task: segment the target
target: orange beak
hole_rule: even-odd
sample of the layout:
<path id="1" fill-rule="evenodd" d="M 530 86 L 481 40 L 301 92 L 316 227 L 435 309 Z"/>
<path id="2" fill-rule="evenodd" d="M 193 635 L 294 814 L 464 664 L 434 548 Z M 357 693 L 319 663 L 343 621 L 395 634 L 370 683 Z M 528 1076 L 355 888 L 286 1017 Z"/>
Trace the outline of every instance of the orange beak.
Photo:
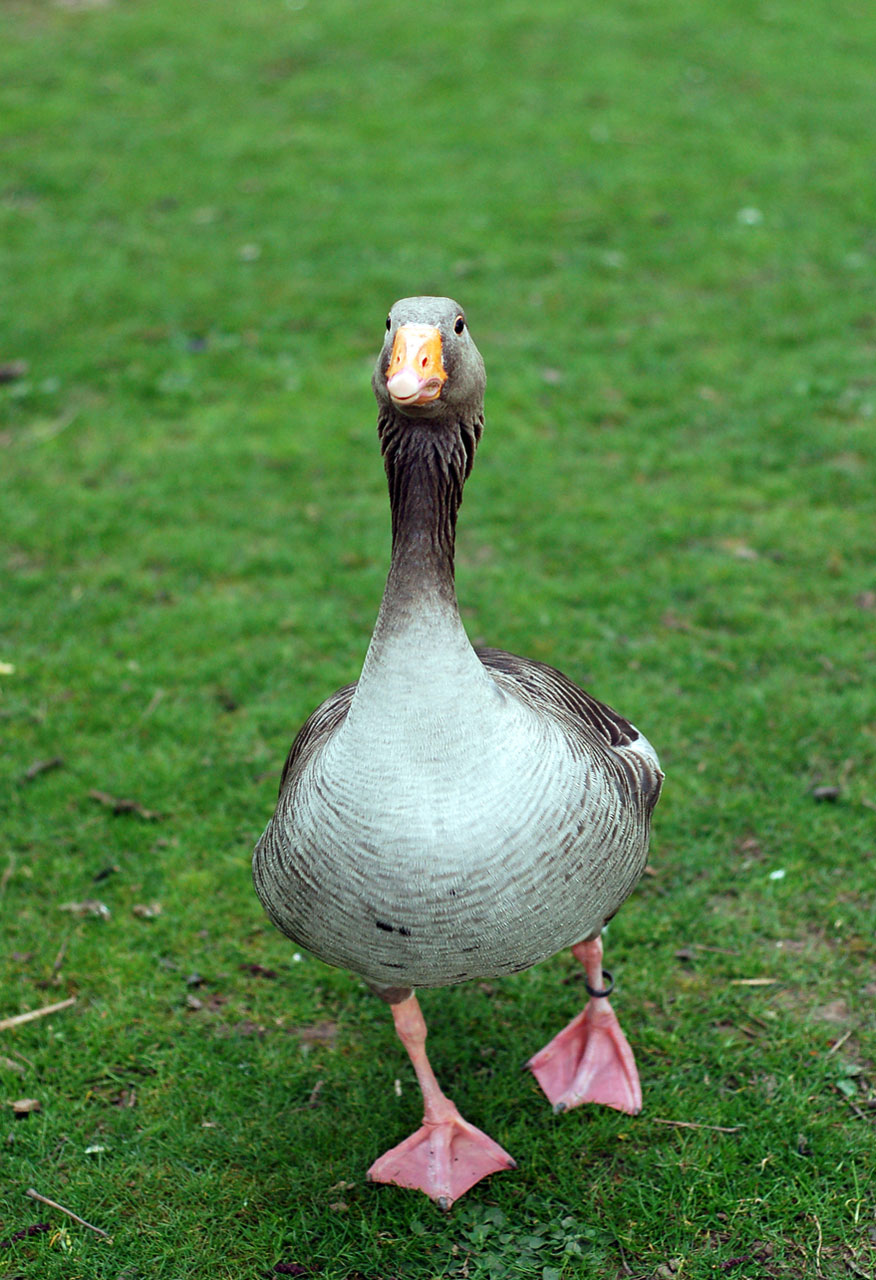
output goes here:
<path id="1" fill-rule="evenodd" d="M 430 403 L 439 397 L 447 375 L 443 365 L 441 333 L 436 327 L 422 325 L 403 325 L 396 331 L 386 376 L 387 391 L 398 405 L 420 405 Z"/>

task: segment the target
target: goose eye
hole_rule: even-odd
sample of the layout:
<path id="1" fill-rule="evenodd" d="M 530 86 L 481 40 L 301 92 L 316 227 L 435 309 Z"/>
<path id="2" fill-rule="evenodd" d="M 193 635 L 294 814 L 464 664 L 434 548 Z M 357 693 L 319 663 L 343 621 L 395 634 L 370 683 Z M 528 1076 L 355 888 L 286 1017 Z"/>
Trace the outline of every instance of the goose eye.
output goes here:
<path id="1" fill-rule="evenodd" d="M 454 332 L 458 335 L 462 334 L 465 327 L 465 320 L 463 315 L 458 315 L 454 324 Z"/>
<path id="2" fill-rule="evenodd" d="M 388 332 L 391 328 L 392 321 L 391 315 L 388 314 L 386 320 L 386 328 Z"/>

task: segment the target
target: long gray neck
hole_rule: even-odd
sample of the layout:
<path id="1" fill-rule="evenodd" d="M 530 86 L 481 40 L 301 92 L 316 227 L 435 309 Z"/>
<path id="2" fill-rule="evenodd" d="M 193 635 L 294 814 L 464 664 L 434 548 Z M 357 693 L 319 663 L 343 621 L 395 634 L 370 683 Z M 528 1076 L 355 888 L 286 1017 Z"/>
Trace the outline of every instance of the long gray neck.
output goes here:
<path id="1" fill-rule="evenodd" d="M 471 427 L 433 421 L 413 422 L 386 410 L 380 415 L 379 428 L 389 485 L 393 536 L 391 565 L 374 632 L 341 737 L 350 749 L 394 762 L 399 754 L 427 758 L 457 742 L 484 701 L 496 697 L 493 685 L 471 645 L 458 612 L 454 579 L 454 545 L 457 512 L 483 421 L 478 415 Z"/>

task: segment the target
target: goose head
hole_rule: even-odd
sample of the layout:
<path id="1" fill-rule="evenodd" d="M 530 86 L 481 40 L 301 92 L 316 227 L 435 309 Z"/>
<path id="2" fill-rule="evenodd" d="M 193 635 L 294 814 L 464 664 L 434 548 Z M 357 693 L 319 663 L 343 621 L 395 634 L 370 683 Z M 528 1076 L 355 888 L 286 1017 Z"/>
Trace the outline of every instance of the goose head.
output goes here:
<path id="1" fill-rule="evenodd" d="M 387 317 L 385 337 L 373 378 L 373 387 L 381 410 L 414 421 L 482 422 L 485 375 L 483 360 L 470 334 L 463 309 L 453 299 L 441 297 L 411 297 L 395 302 Z"/>

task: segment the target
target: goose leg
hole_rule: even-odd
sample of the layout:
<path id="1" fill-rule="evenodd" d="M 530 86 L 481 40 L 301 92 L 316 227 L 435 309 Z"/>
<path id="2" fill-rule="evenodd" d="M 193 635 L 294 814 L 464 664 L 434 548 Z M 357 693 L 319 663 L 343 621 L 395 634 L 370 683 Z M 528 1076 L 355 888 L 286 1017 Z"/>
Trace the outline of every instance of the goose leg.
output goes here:
<path id="1" fill-rule="evenodd" d="M 391 1006 L 396 1030 L 411 1059 L 423 1094 L 424 1114 L 422 1126 L 408 1138 L 376 1160 L 367 1172 L 370 1180 L 421 1190 L 445 1209 L 481 1179 L 494 1172 L 516 1167 L 515 1162 L 501 1147 L 481 1131 L 464 1120 L 456 1107 L 441 1090 L 425 1053 L 426 1025 L 415 995 Z"/>
<path id="2" fill-rule="evenodd" d="M 527 1063 L 557 1113 L 585 1102 L 596 1102 L 630 1114 L 638 1114 L 642 1105 L 641 1087 L 632 1051 L 607 998 L 607 992 L 597 994 L 603 990 L 602 945 L 599 936 L 572 947 L 573 954 L 585 967 L 590 999 L 584 1010 Z"/>

